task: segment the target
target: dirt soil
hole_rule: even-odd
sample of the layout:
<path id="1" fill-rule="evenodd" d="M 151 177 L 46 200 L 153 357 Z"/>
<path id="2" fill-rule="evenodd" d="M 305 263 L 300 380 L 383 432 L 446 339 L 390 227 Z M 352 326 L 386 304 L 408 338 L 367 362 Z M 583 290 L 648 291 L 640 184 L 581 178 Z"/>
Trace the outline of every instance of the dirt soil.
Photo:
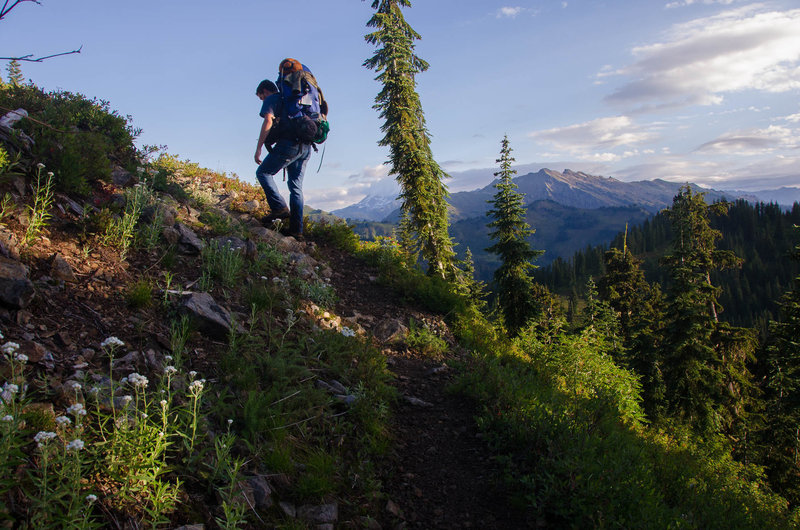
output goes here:
<path id="1" fill-rule="evenodd" d="M 454 365 L 462 364 L 466 354 L 454 347 L 441 359 L 425 358 L 402 346 L 388 346 L 383 349 L 400 397 L 393 413 L 394 452 L 383 465 L 384 492 L 388 498 L 383 521 L 384 528 L 452 529 L 458 528 L 501 529 L 529 528 L 524 515 L 508 506 L 503 488 L 497 480 L 500 474 L 499 465 L 491 459 L 488 445 L 476 428 L 474 404 L 447 390 L 456 376 Z M 322 246 L 321 251 L 334 270 L 333 281 L 339 300 L 337 309 L 343 316 L 370 315 L 377 318 L 359 321 L 366 329 L 392 317 L 408 323 L 409 317 L 446 332 L 446 326 L 441 318 L 406 303 L 395 293 L 377 282 L 378 272 L 351 255 Z"/>

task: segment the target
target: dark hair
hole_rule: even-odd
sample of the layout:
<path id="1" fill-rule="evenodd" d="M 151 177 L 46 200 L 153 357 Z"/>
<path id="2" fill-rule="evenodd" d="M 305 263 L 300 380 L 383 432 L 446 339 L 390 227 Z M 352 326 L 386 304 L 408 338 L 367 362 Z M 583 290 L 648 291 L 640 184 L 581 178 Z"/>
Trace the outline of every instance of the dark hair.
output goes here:
<path id="1" fill-rule="evenodd" d="M 259 84 L 256 90 L 256 96 L 260 93 L 265 90 L 270 92 L 275 93 L 278 91 L 277 87 L 273 81 L 267 80 L 262 80 Z"/>

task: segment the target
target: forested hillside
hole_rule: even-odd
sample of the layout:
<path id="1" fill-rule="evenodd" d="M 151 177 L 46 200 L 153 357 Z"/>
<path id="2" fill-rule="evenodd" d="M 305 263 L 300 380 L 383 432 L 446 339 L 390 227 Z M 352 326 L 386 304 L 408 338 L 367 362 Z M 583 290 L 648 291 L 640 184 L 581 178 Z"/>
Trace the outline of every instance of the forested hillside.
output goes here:
<path id="1" fill-rule="evenodd" d="M 800 269 L 788 256 L 799 236 L 791 227 L 800 224 L 800 206 L 796 203 L 792 209 L 787 211 L 775 204 L 753 204 L 740 200 L 732 204 L 727 215 L 711 216 L 711 225 L 722 233 L 718 248 L 732 251 L 743 260 L 741 267 L 712 273 L 712 281 L 723 289 L 719 301 L 723 309 L 719 318 L 737 325 L 752 326 L 758 324 L 763 327 L 765 322 L 776 317 L 776 303 L 781 294 L 787 290 Z M 558 258 L 550 264 L 535 271 L 535 278 L 554 292 L 566 297 L 584 294 L 584 287 L 589 277 L 599 278 L 605 273 L 604 254 L 610 248 L 622 248 L 626 241 L 628 249 L 641 260 L 646 279 L 666 287 L 670 282 L 667 271 L 658 263 L 672 241 L 673 235 L 668 217 L 663 212 L 640 224 L 629 226 L 627 232 L 621 231 L 609 245 L 591 246 L 577 252 L 569 259 Z"/>

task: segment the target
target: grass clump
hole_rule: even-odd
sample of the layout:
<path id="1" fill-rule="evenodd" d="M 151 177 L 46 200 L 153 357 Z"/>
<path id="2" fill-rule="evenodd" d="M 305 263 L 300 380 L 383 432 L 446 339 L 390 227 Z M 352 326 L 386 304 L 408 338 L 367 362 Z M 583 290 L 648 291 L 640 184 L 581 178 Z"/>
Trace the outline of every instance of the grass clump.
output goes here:
<path id="1" fill-rule="evenodd" d="M 140 309 L 150 307 L 153 301 L 153 285 L 152 281 L 146 278 L 142 278 L 129 285 L 125 297 L 127 304 L 134 309 Z"/>
<path id="2" fill-rule="evenodd" d="M 446 341 L 439 337 L 434 333 L 425 325 L 420 326 L 414 319 L 411 319 L 408 333 L 407 334 L 405 340 L 409 347 L 428 357 L 439 359 L 446 353 L 449 347 Z"/>

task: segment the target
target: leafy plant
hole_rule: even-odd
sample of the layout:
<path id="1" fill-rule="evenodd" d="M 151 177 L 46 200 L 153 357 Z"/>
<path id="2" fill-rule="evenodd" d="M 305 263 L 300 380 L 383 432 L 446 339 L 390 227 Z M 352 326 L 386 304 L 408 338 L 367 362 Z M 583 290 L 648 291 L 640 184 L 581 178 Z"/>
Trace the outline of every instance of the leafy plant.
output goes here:
<path id="1" fill-rule="evenodd" d="M 415 320 L 411 319 L 408 333 L 405 340 L 409 347 L 423 354 L 435 358 L 440 358 L 445 354 L 448 349 L 448 344 L 442 339 L 435 334 L 426 326 L 419 326 Z"/>
<path id="2" fill-rule="evenodd" d="M 37 239 L 46 226 L 50 218 L 52 217 L 49 211 L 53 203 L 53 191 L 52 187 L 53 179 L 53 173 L 49 171 L 46 175 L 46 179 L 42 179 L 42 171 L 45 167 L 44 164 L 38 164 L 37 169 L 36 182 L 34 190 L 34 201 L 32 205 L 29 205 L 29 223 L 26 229 L 23 239 L 23 244 L 27 246 Z"/>
<path id="3" fill-rule="evenodd" d="M 129 285 L 126 295 L 126 300 L 129 306 L 135 309 L 139 309 L 149 307 L 152 303 L 153 299 L 152 294 L 153 284 L 148 278 L 142 278 Z"/>

